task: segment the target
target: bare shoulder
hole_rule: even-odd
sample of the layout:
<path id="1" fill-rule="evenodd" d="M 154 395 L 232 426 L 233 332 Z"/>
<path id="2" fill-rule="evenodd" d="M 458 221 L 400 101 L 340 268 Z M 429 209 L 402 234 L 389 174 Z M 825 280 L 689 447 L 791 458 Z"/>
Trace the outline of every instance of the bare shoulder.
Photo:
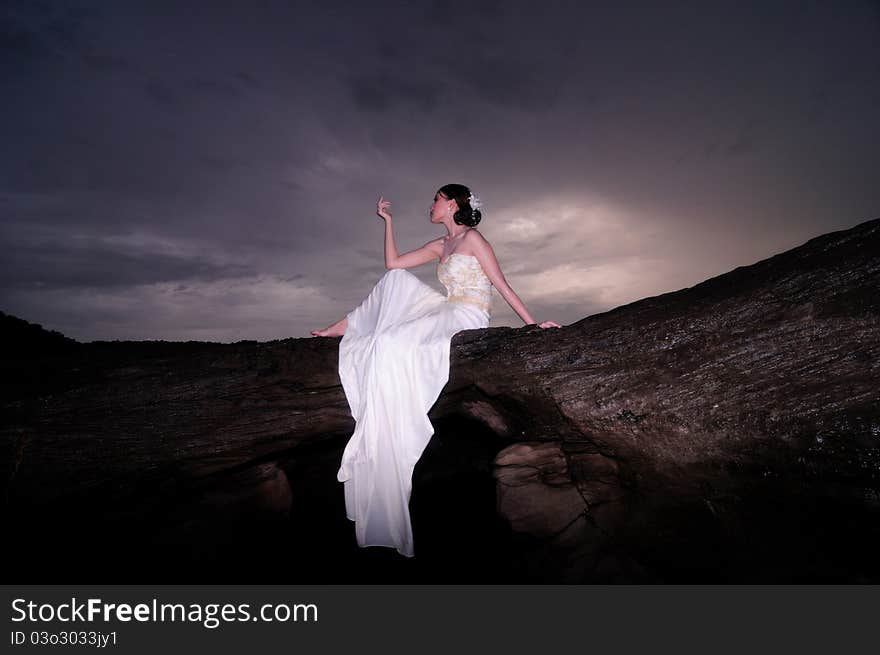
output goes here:
<path id="1" fill-rule="evenodd" d="M 482 234 L 477 228 L 471 228 L 465 238 L 472 243 L 474 242 L 489 243 Z"/>
<path id="2" fill-rule="evenodd" d="M 469 250 L 470 250 L 476 254 L 488 252 L 492 251 L 491 245 L 480 231 L 473 227 L 465 237 L 465 241 Z"/>

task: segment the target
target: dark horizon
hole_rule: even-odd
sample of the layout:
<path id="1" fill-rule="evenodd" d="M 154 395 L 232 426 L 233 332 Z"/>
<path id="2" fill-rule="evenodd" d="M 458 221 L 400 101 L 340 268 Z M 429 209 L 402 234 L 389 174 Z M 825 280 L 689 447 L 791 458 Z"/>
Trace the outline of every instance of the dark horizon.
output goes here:
<path id="1" fill-rule="evenodd" d="M 22 317 L 12 315 L 0 309 L 0 315 L 12 322 L 19 321 L 25 322 L 12 328 L 9 322 L 7 326 L 18 339 L 29 340 L 27 344 L 17 342 L 17 348 L 27 345 L 26 351 L 31 347 L 36 348 L 43 352 L 50 344 L 47 338 L 52 339 L 58 353 L 67 351 L 72 337 Z M 692 285 L 633 300 L 590 315 L 593 316 L 664 295 L 689 292 L 695 287 L 708 283 L 731 274 L 735 275 L 742 270 L 764 263 L 792 250 L 798 250 L 812 241 L 839 232 L 848 232 L 852 230 L 860 230 L 869 223 L 880 222 L 880 217 L 855 224 L 851 227 L 811 237 L 804 242 L 787 251 L 776 253 L 756 262 L 745 264 L 698 282 Z M 117 341 L 149 342 L 156 341 L 171 343 L 183 343 L 190 341 L 205 343 L 222 343 L 208 340 L 144 339 L 131 340 L 125 339 L 90 340 L 85 342 L 73 339 L 78 343 L 105 343 Z M 231 343 L 247 341 L 263 342 L 268 340 L 241 339 Z M 34 332 L 35 328 L 39 328 L 43 331 L 38 334 Z M 585 316 L 572 322 L 574 323 L 589 317 Z M 292 337 L 281 337 L 281 339 L 296 338 L 296 334 Z"/>
<path id="2" fill-rule="evenodd" d="M 391 200 L 398 249 L 407 251 L 444 232 L 428 222 L 427 207 L 436 189 L 449 182 L 467 183 L 484 202 L 483 232 L 492 244 L 507 278 L 535 318 L 566 324 L 635 300 L 674 291 L 880 216 L 874 161 L 880 136 L 880 4 L 863 0 L 825 5 L 784 2 L 624 8 L 593 3 L 428 2 L 405 5 L 267 1 L 248 8 L 213 7 L 198 19 L 192 5 L 74 1 L 61 5 L 6 2 L 0 24 L 5 117 L 0 168 L 3 262 L 0 310 L 78 340 L 259 341 L 308 335 L 308 330 L 326 326 L 358 303 L 383 272 L 383 222 L 373 213 L 379 193 Z M 522 325 L 496 291 L 491 325 Z M 439 289 L 434 264 L 412 271 Z"/>

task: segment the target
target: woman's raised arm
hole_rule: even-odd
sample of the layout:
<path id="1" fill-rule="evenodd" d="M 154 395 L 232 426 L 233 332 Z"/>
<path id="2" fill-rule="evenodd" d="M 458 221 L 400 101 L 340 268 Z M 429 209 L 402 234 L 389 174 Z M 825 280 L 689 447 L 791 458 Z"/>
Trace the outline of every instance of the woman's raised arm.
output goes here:
<path id="1" fill-rule="evenodd" d="M 388 209 L 390 205 L 389 201 L 380 196 L 377 206 L 377 214 L 385 220 L 385 269 L 403 268 L 404 269 L 418 266 L 439 258 L 438 245 L 443 239 L 434 239 L 428 242 L 421 247 L 401 255 L 398 252 L 394 238 L 392 216 Z"/>

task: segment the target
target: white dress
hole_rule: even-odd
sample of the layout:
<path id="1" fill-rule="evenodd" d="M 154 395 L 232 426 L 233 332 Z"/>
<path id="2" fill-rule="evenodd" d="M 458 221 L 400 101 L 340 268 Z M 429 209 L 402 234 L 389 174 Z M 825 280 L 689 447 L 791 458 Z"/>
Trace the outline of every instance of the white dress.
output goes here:
<path id="1" fill-rule="evenodd" d="M 339 374 L 356 426 L 344 452 L 336 480 L 343 482 L 347 517 L 354 522 L 358 546 L 389 546 L 408 558 L 414 555 L 413 539 L 409 510 L 413 470 L 435 430 L 427 415 L 449 379 L 451 339 L 458 331 L 488 327 L 491 314 L 491 284 L 475 256 L 453 253 L 437 266 L 437 275 L 447 291 L 446 297 L 405 269 L 389 269 L 376 284 L 366 299 L 347 315 L 348 325 L 339 347 Z"/>

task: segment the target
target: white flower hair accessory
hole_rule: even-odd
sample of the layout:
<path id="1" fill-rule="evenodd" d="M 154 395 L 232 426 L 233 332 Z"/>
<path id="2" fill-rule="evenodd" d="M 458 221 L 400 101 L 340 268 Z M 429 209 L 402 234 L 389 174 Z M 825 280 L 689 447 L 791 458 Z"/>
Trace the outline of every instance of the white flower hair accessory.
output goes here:
<path id="1" fill-rule="evenodd" d="M 480 209 L 482 205 L 482 201 L 471 192 L 469 196 L 469 201 L 470 207 L 474 210 Z"/>

